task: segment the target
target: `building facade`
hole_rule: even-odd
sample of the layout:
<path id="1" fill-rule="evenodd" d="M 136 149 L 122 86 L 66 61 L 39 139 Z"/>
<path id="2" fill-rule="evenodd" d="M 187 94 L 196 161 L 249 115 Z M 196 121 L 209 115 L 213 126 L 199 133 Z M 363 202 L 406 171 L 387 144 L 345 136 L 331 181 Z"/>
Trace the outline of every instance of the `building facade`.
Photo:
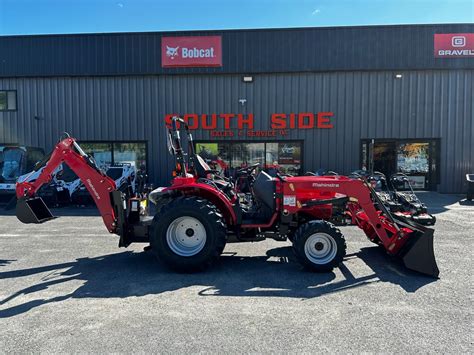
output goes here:
<path id="1" fill-rule="evenodd" d="M 294 175 L 323 168 L 345 174 L 362 168 L 378 170 L 388 174 L 402 171 L 410 176 L 415 187 L 443 192 L 462 192 L 466 189 L 465 174 L 474 172 L 474 24 L 389 26 L 154 33 L 29 36 L 0 37 L 0 144 L 17 144 L 51 149 L 63 131 L 71 133 L 104 165 L 121 161 L 133 161 L 138 165 L 145 164 L 154 184 L 168 184 L 174 161 L 167 151 L 166 122 L 172 114 L 183 115 L 192 128 L 199 152 L 209 160 L 230 171 L 243 165 L 259 162 L 267 168 L 278 168 Z"/>

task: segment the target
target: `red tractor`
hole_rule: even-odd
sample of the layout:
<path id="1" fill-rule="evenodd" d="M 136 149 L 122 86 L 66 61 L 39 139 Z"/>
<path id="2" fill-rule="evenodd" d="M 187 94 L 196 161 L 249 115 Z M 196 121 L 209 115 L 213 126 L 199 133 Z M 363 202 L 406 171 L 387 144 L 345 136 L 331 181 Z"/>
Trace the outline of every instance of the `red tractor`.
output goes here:
<path id="1" fill-rule="evenodd" d="M 220 256 L 229 237 L 244 241 L 259 241 L 269 237 L 281 241 L 291 240 L 297 259 L 308 269 L 320 272 L 330 271 L 342 262 L 346 251 L 346 242 L 340 230 L 325 220 L 330 218 L 333 204 L 346 203 L 357 224 L 371 241 L 381 246 L 388 254 L 401 257 L 407 268 L 435 277 L 439 274 L 433 251 L 433 230 L 401 217 L 392 215 L 379 200 L 372 187 L 362 180 L 339 176 L 281 176 L 272 177 L 263 171 L 254 176 L 255 165 L 243 169 L 238 173 L 250 179 L 250 192 L 244 193 L 235 188 L 233 182 L 211 169 L 195 151 L 192 137 L 184 120 L 175 116 L 168 132 L 168 148 L 176 159 L 175 175 L 170 187 L 161 187 L 151 192 L 149 198 L 156 206 L 157 213 L 153 216 L 140 216 L 140 200 L 136 198 L 126 199 L 123 193 L 117 190 L 115 183 L 98 168 L 92 158 L 83 152 L 75 140 L 69 136 L 59 142 L 50 156 L 38 164 L 37 169 L 44 167 L 42 174 L 35 182 L 17 183 L 17 218 L 24 223 L 41 223 L 54 217 L 40 198 L 34 196 L 41 186 L 49 181 L 51 173 L 57 165 L 63 162 L 69 165 L 81 179 L 95 201 L 108 231 L 120 236 L 119 246 L 125 247 L 134 242 L 149 242 L 151 250 L 165 265 L 179 271 L 190 272 L 202 270 L 214 262 Z M 184 152 L 181 135 L 185 130 L 188 149 Z"/>

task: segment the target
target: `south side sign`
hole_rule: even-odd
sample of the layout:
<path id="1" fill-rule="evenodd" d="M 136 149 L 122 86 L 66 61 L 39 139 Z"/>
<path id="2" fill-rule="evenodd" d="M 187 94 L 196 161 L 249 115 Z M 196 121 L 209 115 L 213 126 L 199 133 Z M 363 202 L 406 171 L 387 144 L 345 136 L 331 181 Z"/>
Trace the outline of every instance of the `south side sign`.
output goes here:
<path id="1" fill-rule="evenodd" d="M 167 127 L 171 129 L 172 116 L 181 116 L 188 124 L 190 130 L 202 130 L 209 131 L 211 137 L 269 137 L 284 136 L 288 134 L 289 130 L 298 129 L 329 129 L 333 128 L 333 124 L 334 112 L 320 112 L 316 113 L 306 112 L 304 113 L 273 113 L 270 117 L 268 130 L 254 130 L 254 114 L 235 114 L 231 113 L 211 114 L 200 114 L 188 113 L 183 115 L 173 114 L 169 114 L 165 115 L 165 122 Z"/>

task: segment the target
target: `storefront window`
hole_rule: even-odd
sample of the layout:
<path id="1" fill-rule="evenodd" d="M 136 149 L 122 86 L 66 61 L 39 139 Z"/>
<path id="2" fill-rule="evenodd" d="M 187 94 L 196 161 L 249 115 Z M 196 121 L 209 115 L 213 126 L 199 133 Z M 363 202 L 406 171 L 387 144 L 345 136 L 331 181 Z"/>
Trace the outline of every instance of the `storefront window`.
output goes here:
<path id="1" fill-rule="evenodd" d="M 100 168 L 105 171 L 113 164 L 120 163 L 131 163 L 138 170 L 143 164 L 146 168 L 147 147 L 145 142 L 119 142 L 121 143 L 103 142 L 98 143 L 94 142 L 80 142 L 80 145 L 85 152 L 93 156 Z"/>
<path id="2" fill-rule="evenodd" d="M 210 168 L 223 172 L 231 167 L 231 158 L 230 145 L 225 143 L 198 143 L 195 148 L 197 153 L 212 167 Z"/>
<path id="3" fill-rule="evenodd" d="M 232 166 L 238 168 L 258 163 L 263 165 L 265 161 L 265 143 L 241 143 L 237 144 L 231 144 Z"/>
<path id="4" fill-rule="evenodd" d="M 267 142 L 263 143 L 245 142 L 237 142 L 233 143 L 223 142 L 214 143 L 200 142 L 196 144 L 196 151 L 205 161 L 215 169 L 221 170 L 228 176 L 232 176 L 236 169 L 258 163 L 260 164 L 262 168 L 273 174 L 277 171 L 288 174 L 297 175 L 301 173 L 301 142 Z"/>
<path id="5" fill-rule="evenodd" d="M 144 165 L 146 166 L 146 143 L 114 143 L 113 148 L 113 157 L 114 163 L 130 163 L 134 164 L 137 169 Z"/>
<path id="6" fill-rule="evenodd" d="M 1 92 L 0 90 L 0 111 L 14 111 L 17 109 L 16 98 L 16 91 L 12 90 L 6 91 L 2 90 Z"/>
<path id="7" fill-rule="evenodd" d="M 301 168 L 301 144 L 298 142 L 287 142 L 283 143 L 279 142 L 278 145 L 278 164 L 282 172 L 293 175 L 298 175 Z"/>
<path id="8" fill-rule="evenodd" d="M 94 158 L 97 164 L 102 170 L 106 170 L 112 163 L 112 144 L 108 143 L 80 143 L 83 150 Z"/>

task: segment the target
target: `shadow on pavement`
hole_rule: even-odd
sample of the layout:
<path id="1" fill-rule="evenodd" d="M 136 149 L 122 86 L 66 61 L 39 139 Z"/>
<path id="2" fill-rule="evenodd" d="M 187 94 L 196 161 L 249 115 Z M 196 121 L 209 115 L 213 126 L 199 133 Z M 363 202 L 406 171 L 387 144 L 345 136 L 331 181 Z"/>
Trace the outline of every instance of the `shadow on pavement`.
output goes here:
<path id="1" fill-rule="evenodd" d="M 347 255 L 347 257 L 354 256 L 364 261 L 374 272 L 378 280 L 382 282 L 388 282 L 400 286 L 407 292 L 414 292 L 426 285 L 437 281 L 438 279 L 415 272 L 406 268 L 401 260 L 395 257 L 389 255 L 383 250 L 377 246 L 375 247 L 366 247 L 361 249 L 358 253 Z"/>
<path id="2" fill-rule="evenodd" d="M 205 286 L 197 293 L 202 296 L 267 297 L 290 297 L 307 299 L 366 285 L 375 282 L 388 282 L 398 285 L 408 292 L 414 292 L 421 287 L 436 280 L 412 273 L 395 264 L 376 247 L 362 249 L 359 253 L 348 255 L 346 259 L 356 257 L 361 258 L 375 273 L 356 278 L 346 265 L 342 264 L 340 270 L 343 276 L 343 280 L 332 282 L 336 277 L 334 273 L 312 273 L 303 271 L 301 267 L 293 258 L 291 247 L 281 247 L 267 251 L 267 255 L 254 257 L 240 256 L 234 253 L 224 253 L 217 264 L 207 272 L 192 274 L 179 274 L 169 271 L 156 261 L 151 252 L 135 253 L 130 251 L 91 258 L 83 258 L 70 262 L 33 268 L 0 272 L 0 279 L 14 279 L 44 273 L 49 273 L 42 278 L 41 282 L 23 289 L 0 301 L 0 318 L 6 318 L 21 314 L 41 305 L 58 302 L 72 298 L 123 298 L 133 296 L 142 296 L 176 290 L 192 286 Z M 51 298 L 45 299 L 40 298 L 9 307 L 9 303 L 24 295 L 32 295 L 55 285 L 64 284 L 73 280 L 83 280 L 84 284 L 71 292 Z"/>
<path id="3" fill-rule="evenodd" d="M 464 199 L 460 201 L 459 200 L 459 204 L 463 206 L 474 206 L 474 200 L 470 200 Z"/>
<path id="4" fill-rule="evenodd" d="M 100 212 L 95 205 L 82 206 L 84 207 L 76 206 L 52 207 L 48 207 L 54 216 L 59 217 L 70 216 L 74 217 L 75 216 L 81 217 L 96 216 L 100 216 Z M 0 216 L 14 216 L 15 212 L 16 202 L 12 209 L 6 209 L 4 205 L 0 205 Z M 151 213 L 154 214 L 154 205 L 150 205 Z"/>
<path id="5" fill-rule="evenodd" d="M 4 266 L 8 265 L 13 262 L 17 260 L 9 259 L 0 259 L 0 266 Z"/>
<path id="6" fill-rule="evenodd" d="M 420 200 L 426 204 L 428 208 L 428 212 L 432 214 L 438 214 L 448 210 L 448 206 L 458 203 L 464 206 L 474 206 L 474 201 L 467 201 L 465 195 L 457 194 L 441 194 L 436 192 L 424 191 L 417 191 L 416 193 Z M 93 205 L 89 205 L 84 207 L 74 206 L 66 206 L 58 208 L 50 208 L 53 215 L 58 217 L 65 216 L 100 216 L 98 209 Z M 4 209 L 5 205 L 0 205 L 0 216 L 15 216 L 15 208 L 8 210 Z M 151 203 L 150 207 L 154 207 Z"/>
<path id="7" fill-rule="evenodd" d="M 465 199 L 466 195 L 456 194 L 443 194 L 435 192 L 421 191 L 416 191 L 417 195 L 422 202 L 425 203 L 428 209 L 428 213 L 435 215 L 443 212 L 449 210 L 448 206 L 458 203 L 462 205 L 462 200 L 466 201 Z"/>
<path id="8" fill-rule="evenodd" d="M 86 217 L 89 216 L 100 216 L 98 209 L 94 206 L 76 207 L 78 206 L 68 206 L 61 208 L 50 208 L 53 215 L 57 217 L 72 216 Z M 12 209 L 6 209 L 2 206 L 0 206 L 0 216 L 15 216 L 15 207 Z"/>

